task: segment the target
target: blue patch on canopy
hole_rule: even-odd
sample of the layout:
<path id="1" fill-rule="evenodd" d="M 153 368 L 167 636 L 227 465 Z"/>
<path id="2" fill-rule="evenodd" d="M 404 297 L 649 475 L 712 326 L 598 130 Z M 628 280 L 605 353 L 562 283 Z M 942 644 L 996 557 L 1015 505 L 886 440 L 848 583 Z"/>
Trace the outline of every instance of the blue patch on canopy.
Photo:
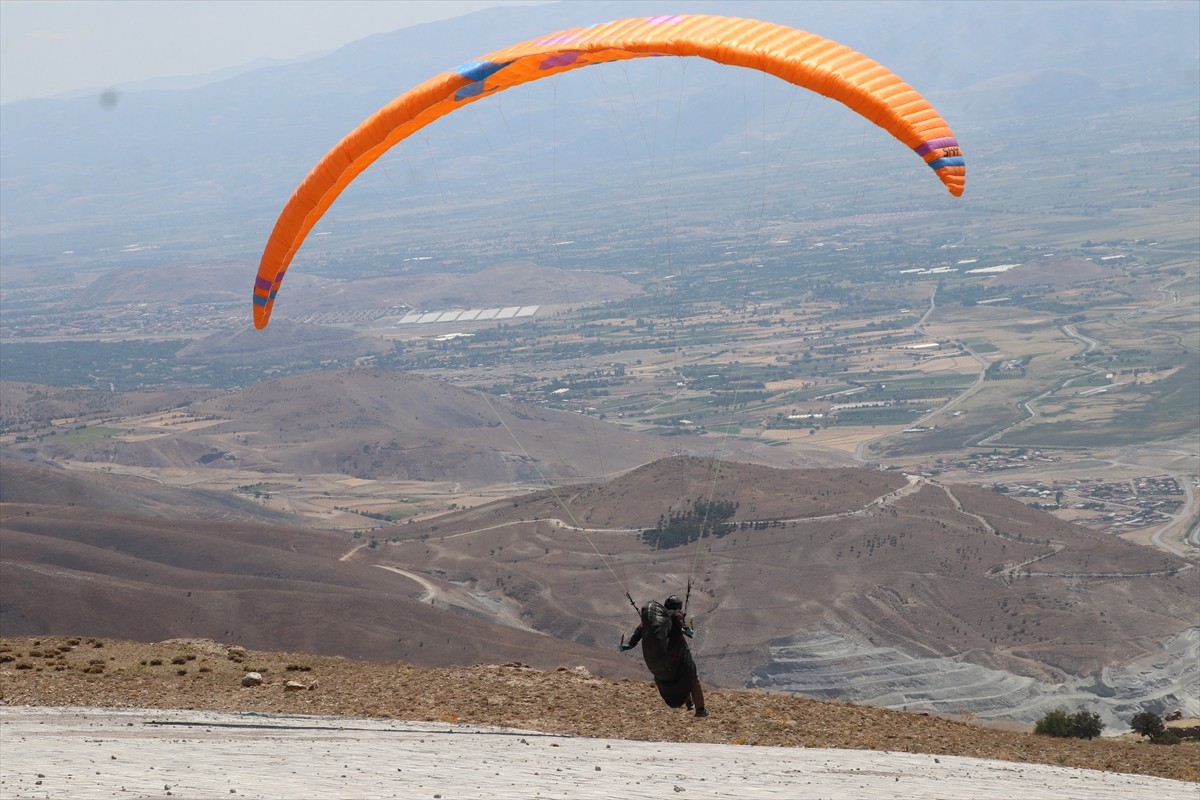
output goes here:
<path id="1" fill-rule="evenodd" d="M 945 157 L 929 162 L 929 166 L 934 170 L 948 166 L 965 166 L 965 160 L 961 157 Z"/>
<path id="2" fill-rule="evenodd" d="M 498 71 L 510 65 L 512 61 L 507 62 L 473 61 L 462 65 L 455 70 L 459 75 L 472 81 L 482 81 L 494 74 Z"/>
<path id="3" fill-rule="evenodd" d="M 483 80 L 480 80 L 466 85 L 456 90 L 454 97 L 455 101 L 461 101 L 471 97 L 475 97 L 483 93 L 486 88 Z"/>

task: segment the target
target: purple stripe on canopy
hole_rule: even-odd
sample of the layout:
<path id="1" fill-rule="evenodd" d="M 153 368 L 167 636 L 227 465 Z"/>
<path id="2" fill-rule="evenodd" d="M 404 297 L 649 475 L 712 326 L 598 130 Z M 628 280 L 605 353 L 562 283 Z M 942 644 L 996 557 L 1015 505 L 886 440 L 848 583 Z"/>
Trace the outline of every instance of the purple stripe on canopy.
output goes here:
<path id="1" fill-rule="evenodd" d="M 934 149 L 942 149 L 948 147 L 957 147 L 958 143 L 955 137 L 943 137 L 945 138 L 934 139 L 926 142 L 914 149 L 915 153 L 923 157 Z"/>
<path id="2" fill-rule="evenodd" d="M 578 52 L 566 52 L 553 55 L 539 63 L 539 69 L 546 70 L 575 63 L 582 54 Z"/>

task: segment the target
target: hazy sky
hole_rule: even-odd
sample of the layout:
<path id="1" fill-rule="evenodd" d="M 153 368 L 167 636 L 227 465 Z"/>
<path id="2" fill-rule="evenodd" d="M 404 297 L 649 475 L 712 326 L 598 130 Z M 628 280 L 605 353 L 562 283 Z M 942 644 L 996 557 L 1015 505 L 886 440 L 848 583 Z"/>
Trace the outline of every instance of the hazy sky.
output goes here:
<path id="1" fill-rule="evenodd" d="M 372 34 L 465 14 L 490 6 L 535 4 L 546 0 L 199 0 L 0 0 L 0 103 L 79 90 L 114 88 L 152 78 L 198 75 L 245 64 L 261 58 L 286 59 L 328 51 Z"/>

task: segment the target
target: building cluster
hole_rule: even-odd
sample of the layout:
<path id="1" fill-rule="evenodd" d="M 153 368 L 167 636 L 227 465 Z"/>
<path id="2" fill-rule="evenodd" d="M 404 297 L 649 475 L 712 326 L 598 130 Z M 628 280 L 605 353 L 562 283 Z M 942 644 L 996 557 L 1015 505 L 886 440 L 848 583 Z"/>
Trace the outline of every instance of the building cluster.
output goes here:
<path id="1" fill-rule="evenodd" d="M 1092 497 L 1121 501 L 1139 497 L 1181 496 L 1185 493 L 1177 479 L 1172 476 L 1153 476 L 1137 478 L 1129 481 L 1098 483 L 1090 487 L 1088 493 Z"/>
<path id="2" fill-rule="evenodd" d="M 1050 454 L 1040 450 L 1019 449 L 1001 452 L 981 453 L 959 458 L 944 458 L 936 460 L 932 465 L 923 465 L 921 473 L 931 477 L 946 471 L 957 470 L 972 473 L 988 473 L 1009 470 L 1024 469 L 1037 464 L 1045 464 L 1061 461 L 1061 456 Z"/>
<path id="3" fill-rule="evenodd" d="M 995 491 L 1049 511 L 1071 510 L 1074 521 L 1106 532 L 1121 533 L 1168 522 L 1185 502 L 1185 490 L 1174 476 L 1149 476 L 1120 481 L 1103 481 L 1097 478 L 1085 478 L 1057 481 L 1047 484 L 1037 481 L 992 485 Z"/>
<path id="4" fill-rule="evenodd" d="M 104 306 L 75 310 L 58 309 L 42 314 L 9 314 L 0 325 L 0 337 L 9 340 L 33 339 L 40 337 L 68 338 L 120 334 L 161 338 L 194 338 L 197 331 L 227 330 L 248 324 L 250 317 L 248 302 L 199 303 L 174 306 L 168 311 L 152 303 L 133 303 L 117 306 Z"/>

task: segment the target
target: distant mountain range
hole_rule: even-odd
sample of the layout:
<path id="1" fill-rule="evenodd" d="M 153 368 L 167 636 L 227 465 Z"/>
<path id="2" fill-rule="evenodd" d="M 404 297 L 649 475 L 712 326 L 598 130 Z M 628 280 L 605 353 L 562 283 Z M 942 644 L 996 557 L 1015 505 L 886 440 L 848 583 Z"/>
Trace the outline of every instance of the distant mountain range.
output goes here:
<path id="1" fill-rule="evenodd" d="M 434 74 L 510 43 L 565 27 L 625 16 L 662 12 L 661 3 L 637 2 L 575 2 L 480 11 L 460 18 L 378 34 L 319 58 L 257 69 L 191 89 L 124 91 L 115 106 L 102 106 L 95 97 L 22 101 L 4 106 L 0 119 L 0 236 L 5 263 L 57 263 L 64 251 L 74 251 L 70 263 L 147 264 L 221 256 L 253 260 L 282 203 L 309 167 L 347 131 L 392 97 Z M 1002 130 L 1037 127 L 1049 142 L 1069 134 L 1075 120 L 1148 104 L 1196 102 L 1198 7 L 1193 3 L 732 2 L 675 2 L 672 11 L 756 17 L 812 30 L 861 50 L 898 72 L 934 101 L 965 142 L 983 142 Z M 527 136 L 529 153 L 579 152 L 579 160 L 559 168 L 590 175 L 629 145 L 589 135 L 588 120 L 611 115 L 633 94 L 661 91 L 656 69 L 626 70 L 620 75 L 597 68 L 570 75 L 560 91 L 508 103 L 506 121 Z M 711 152 L 715 163 L 735 156 L 745 122 L 729 110 L 745 92 L 741 70 L 717 69 L 673 101 L 681 135 L 676 147 Z M 439 127 L 448 154 L 438 179 L 444 187 L 470 187 L 481 175 L 454 166 L 491 145 L 476 126 Z M 552 101 L 555 118 L 573 123 L 531 129 L 529 115 Z M 837 116 L 826 127 L 823 146 L 858 128 Z M 156 249 L 120 253 L 120 248 L 148 241 Z M 378 208 L 377 196 L 363 201 Z"/>

